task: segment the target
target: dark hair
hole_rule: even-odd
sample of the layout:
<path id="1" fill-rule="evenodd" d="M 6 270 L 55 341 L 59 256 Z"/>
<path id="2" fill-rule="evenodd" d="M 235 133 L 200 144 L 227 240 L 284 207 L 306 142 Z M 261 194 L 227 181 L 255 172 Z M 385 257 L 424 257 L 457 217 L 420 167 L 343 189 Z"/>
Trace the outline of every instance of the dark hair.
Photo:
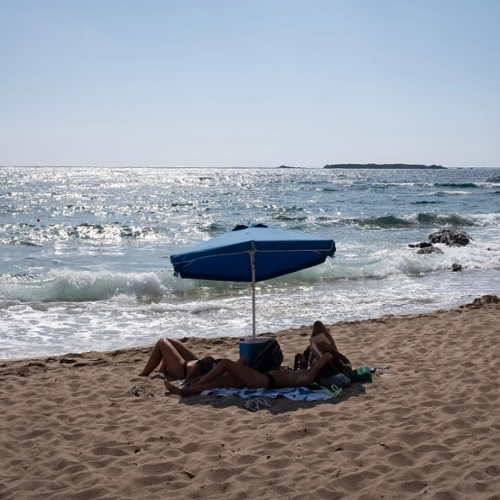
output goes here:
<path id="1" fill-rule="evenodd" d="M 211 371 L 216 363 L 217 363 L 221 360 L 217 360 L 212 357 L 209 356 L 201 359 L 197 362 L 200 364 L 199 370 L 201 375 L 205 375 Z"/>

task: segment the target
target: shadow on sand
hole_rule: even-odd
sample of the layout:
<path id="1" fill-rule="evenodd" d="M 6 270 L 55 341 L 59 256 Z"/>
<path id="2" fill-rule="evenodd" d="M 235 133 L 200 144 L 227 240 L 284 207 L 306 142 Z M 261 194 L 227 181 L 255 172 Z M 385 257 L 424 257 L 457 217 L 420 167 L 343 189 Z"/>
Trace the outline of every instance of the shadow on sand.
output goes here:
<path id="1" fill-rule="evenodd" d="M 270 412 L 273 416 L 304 409 L 310 409 L 317 406 L 334 405 L 341 403 L 351 398 L 365 394 L 365 389 L 361 383 L 356 383 L 344 388 L 340 395 L 327 400 L 309 401 L 299 401 L 291 400 L 285 397 L 271 398 L 266 396 L 265 400 L 271 407 L 260 406 L 257 412 Z M 209 405 L 218 409 L 225 409 L 231 407 L 245 409 L 244 405 L 248 400 L 235 396 L 219 397 L 208 395 L 200 395 L 185 397 L 180 397 L 165 391 L 167 397 L 179 398 L 179 404 L 183 404 L 188 406 Z"/>

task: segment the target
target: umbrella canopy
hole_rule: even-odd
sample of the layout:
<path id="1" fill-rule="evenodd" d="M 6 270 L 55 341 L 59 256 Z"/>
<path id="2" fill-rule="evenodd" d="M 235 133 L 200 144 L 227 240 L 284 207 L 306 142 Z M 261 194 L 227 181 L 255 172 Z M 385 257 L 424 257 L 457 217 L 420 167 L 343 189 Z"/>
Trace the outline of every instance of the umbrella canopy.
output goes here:
<path id="1" fill-rule="evenodd" d="M 295 232 L 272 229 L 260 224 L 255 226 L 238 226 L 230 232 L 189 248 L 185 252 L 170 256 L 175 271 L 183 278 L 241 282 L 251 282 L 253 294 L 253 334 L 255 337 L 255 283 L 311 267 L 324 262 L 328 256 L 333 257 L 336 249 L 333 239 L 322 239 Z"/>

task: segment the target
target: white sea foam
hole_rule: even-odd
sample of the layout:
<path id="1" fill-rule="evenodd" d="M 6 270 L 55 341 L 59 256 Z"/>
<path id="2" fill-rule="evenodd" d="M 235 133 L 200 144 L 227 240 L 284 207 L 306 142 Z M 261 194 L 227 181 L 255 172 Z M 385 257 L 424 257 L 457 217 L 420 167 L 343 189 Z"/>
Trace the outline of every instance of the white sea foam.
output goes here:
<path id="1" fill-rule="evenodd" d="M 473 192 L 469 191 L 462 191 L 452 190 L 454 191 L 448 190 L 442 190 L 440 191 L 430 192 L 429 191 L 428 196 L 445 196 L 443 195 L 450 196 L 461 196 L 474 194 Z"/>
<path id="2" fill-rule="evenodd" d="M 52 271 L 40 276 L 4 276 L 0 282 L 0 297 L 9 300 L 17 300 L 25 302 L 39 301 L 44 302 L 54 302 L 71 301 L 80 302 L 106 300 L 118 295 L 123 294 L 138 297 L 152 297 L 165 295 L 169 291 L 156 273 L 134 273 L 126 274 L 103 272 L 77 271 L 63 269 Z"/>

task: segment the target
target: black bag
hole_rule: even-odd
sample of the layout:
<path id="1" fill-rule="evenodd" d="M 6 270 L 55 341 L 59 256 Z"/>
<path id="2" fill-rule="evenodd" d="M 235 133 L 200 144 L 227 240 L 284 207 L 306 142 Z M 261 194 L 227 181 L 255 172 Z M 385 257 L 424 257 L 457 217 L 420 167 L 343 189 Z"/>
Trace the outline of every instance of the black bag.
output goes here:
<path id="1" fill-rule="evenodd" d="M 265 373 L 272 370 L 276 370 L 280 369 L 283 358 L 282 350 L 276 339 L 269 339 L 261 346 L 255 358 L 251 364 L 250 367 L 262 373 Z"/>
<path id="2" fill-rule="evenodd" d="M 320 375 L 323 377 L 327 377 L 335 375 L 341 373 L 343 373 L 344 366 L 342 362 L 337 358 L 332 358 L 329 362 L 324 365 L 320 371 Z"/>

